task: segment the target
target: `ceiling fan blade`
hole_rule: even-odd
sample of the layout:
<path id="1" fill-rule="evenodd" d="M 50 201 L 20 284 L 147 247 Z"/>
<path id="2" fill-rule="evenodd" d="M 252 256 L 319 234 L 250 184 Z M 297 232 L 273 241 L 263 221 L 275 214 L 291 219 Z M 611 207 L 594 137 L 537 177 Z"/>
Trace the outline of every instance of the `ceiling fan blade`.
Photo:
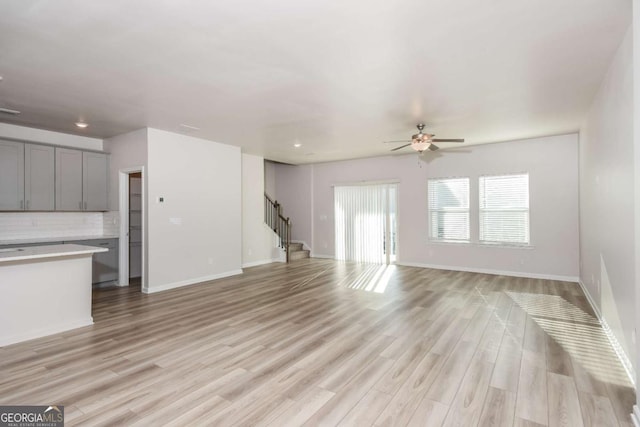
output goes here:
<path id="1" fill-rule="evenodd" d="M 408 142 L 412 142 L 409 140 L 395 140 L 393 141 L 383 141 L 383 143 L 393 143 Z"/>
<path id="2" fill-rule="evenodd" d="M 394 151 L 399 150 L 406 147 L 411 145 L 411 143 L 403 145 L 402 146 L 391 149 L 390 151 Z"/>
<path id="3" fill-rule="evenodd" d="M 439 149 L 439 147 L 432 143 L 432 144 L 429 145 L 428 149 L 431 151 L 435 151 Z"/>
<path id="4" fill-rule="evenodd" d="M 434 138 L 430 140 L 436 142 L 450 142 L 463 143 L 464 141 L 464 139 L 446 139 L 438 138 Z"/>

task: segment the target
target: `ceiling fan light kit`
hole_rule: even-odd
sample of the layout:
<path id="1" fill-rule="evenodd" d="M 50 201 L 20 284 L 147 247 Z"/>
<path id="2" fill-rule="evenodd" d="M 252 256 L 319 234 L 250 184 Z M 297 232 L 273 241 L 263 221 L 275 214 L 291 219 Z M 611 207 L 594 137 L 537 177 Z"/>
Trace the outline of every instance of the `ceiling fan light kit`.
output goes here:
<path id="1" fill-rule="evenodd" d="M 412 149 L 420 153 L 429 148 L 432 144 L 428 141 L 414 140 L 411 145 Z"/>
<path id="2" fill-rule="evenodd" d="M 393 149 L 390 151 L 396 151 L 405 147 L 410 146 L 414 150 L 419 153 L 421 153 L 426 150 L 434 151 L 440 149 L 432 142 L 455 142 L 460 143 L 464 142 L 464 139 L 438 139 L 432 138 L 436 135 L 428 133 L 423 133 L 423 130 L 426 124 L 420 123 L 416 125 L 416 126 L 419 131 L 419 133 L 412 135 L 411 141 L 406 141 L 410 143 Z M 403 141 L 386 141 L 389 142 L 405 142 Z"/>
<path id="3" fill-rule="evenodd" d="M 425 134 L 422 132 L 425 125 L 421 123 L 421 124 L 416 125 L 420 133 L 412 135 L 411 148 L 420 153 L 427 149 L 432 145 L 431 138 L 434 136 L 430 134 Z"/>

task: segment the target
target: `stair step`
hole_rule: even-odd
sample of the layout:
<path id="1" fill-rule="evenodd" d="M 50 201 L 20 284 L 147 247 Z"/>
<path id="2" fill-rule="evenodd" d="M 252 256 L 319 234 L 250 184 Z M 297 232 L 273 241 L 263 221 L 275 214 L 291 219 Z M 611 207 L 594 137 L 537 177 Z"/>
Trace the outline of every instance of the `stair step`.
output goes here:
<path id="1" fill-rule="evenodd" d="M 296 251 L 290 251 L 289 255 L 289 259 L 292 260 L 296 260 L 300 259 L 309 258 L 310 256 L 310 251 L 308 250 L 298 250 Z"/>
<path id="2" fill-rule="evenodd" d="M 299 251 L 303 250 L 303 244 L 301 243 L 290 243 L 289 246 L 289 250 L 292 251 Z"/>

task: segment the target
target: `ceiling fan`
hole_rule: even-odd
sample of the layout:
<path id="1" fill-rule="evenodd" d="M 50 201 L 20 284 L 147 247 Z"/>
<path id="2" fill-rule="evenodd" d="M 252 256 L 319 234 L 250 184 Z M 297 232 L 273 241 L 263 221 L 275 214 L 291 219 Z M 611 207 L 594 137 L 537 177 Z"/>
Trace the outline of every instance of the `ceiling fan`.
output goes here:
<path id="1" fill-rule="evenodd" d="M 409 142 L 406 144 L 392 149 L 389 151 L 396 151 L 409 146 L 419 153 L 421 153 L 426 150 L 434 151 L 440 148 L 433 143 L 436 142 L 446 142 L 463 143 L 465 139 L 450 139 L 434 138 L 435 134 L 423 133 L 423 130 L 426 124 L 420 123 L 416 126 L 419 131 L 417 134 L 412 135 L 411 140 L 389 141 L 383 141 L 386 143 L 390 143 Z"/>

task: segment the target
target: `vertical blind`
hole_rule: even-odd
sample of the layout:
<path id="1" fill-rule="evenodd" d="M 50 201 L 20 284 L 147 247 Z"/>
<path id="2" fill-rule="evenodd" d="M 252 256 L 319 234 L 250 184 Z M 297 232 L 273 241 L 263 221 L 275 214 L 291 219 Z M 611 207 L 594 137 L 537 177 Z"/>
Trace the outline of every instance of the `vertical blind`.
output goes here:
<path id="1" fill-rule="evenodd" d="M 335 186 L 334 191 L 335 213 L 335 237 L 336 259 L 382 264 L 386 262 L 386 257 L 384 251 L 385 231 L 387 210 L 387 196 L 389 185 L 365 185 L 361 186 Z"/>
<path id="2" fill-rule="evenodd" d="M 469 241 L 469 178 L 439 178 L 439 179 L 428 179 L 428 194 L 430 239 L 435 240 L 448 240 Z"/>
<path id="3" fill-rule="evenodd" d="M 480 242 L 529 244 L 530 237 L 529 230 L 529 174 L 517 174 L 518 175 L 482 176 L 479 180 L 479 238 Z"/>

